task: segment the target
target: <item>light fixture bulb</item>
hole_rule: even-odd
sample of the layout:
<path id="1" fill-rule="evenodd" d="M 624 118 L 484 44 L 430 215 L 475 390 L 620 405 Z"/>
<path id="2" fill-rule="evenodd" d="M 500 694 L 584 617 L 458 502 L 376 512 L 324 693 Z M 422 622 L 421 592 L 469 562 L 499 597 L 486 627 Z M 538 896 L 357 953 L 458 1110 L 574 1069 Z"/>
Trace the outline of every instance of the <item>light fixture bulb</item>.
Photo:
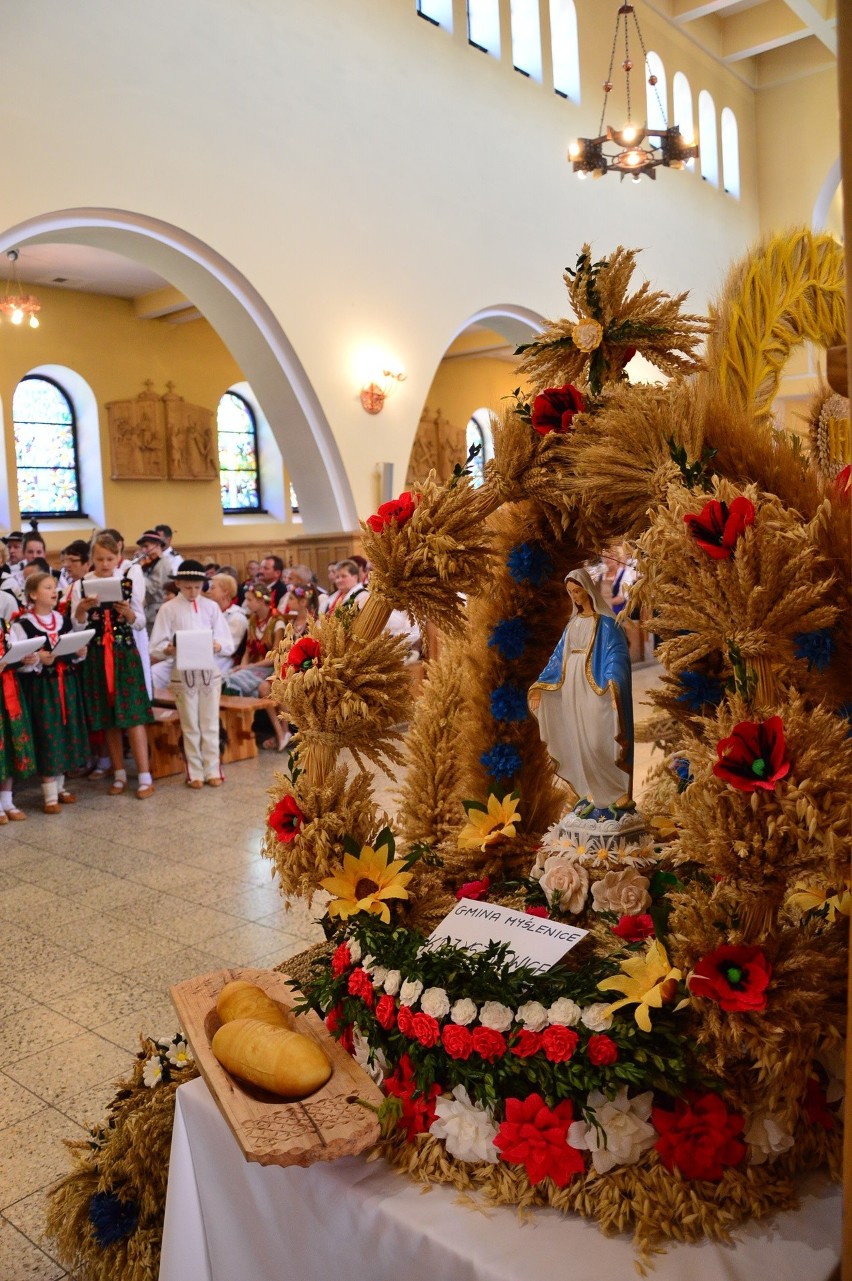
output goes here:
<path id="1" fill-rule="evenodd" d="M 578 170 L 577 175 L 579 179 L 584 180 L 587 178 L 587 171 L 583 170 Z"/>
<path id="2" fill-rule="evenodd" d="M 579 157 L 581 149 L 578 141 L 573 141 L 569 146 L 568 151 L 569 157 L 572 159 Z"/>
<path id="3" fill-rule="evenodd" d="M 633 149 L 625 153 L 623 159 L 625 164 L 629 166 L 634 167 L 641 165 L 644 160 L 644 156 L 641 150 L 637 149 Z"/>
<path id="4" fill-rule="evenodd" d="M 632 182 L 636 184 L 640 183 L 641 179 L 640 175 L 637 173 L 631 174 Z"/>
<path id="5" fill-rule="evenodd" d="M 38 319 L 35 315 L 31 315 L 29 322 L 29 326 L 34 329 L 36 329 L 39 327 L 40 323 Z"/>
<path id="6" fill-rule="evenodd" d="M 628 142 L 632 141 L 636 138 L 637 132 L 635 127 L 628 123 L 622 131 L 623 138 Z"/>
<path id="7" fill-rule="evenodd" d="M 12 311 L 11 318 L 11 322 L 16 325 L 20 325 L 24 318 L 24 313 L 20 308 L 16 308 Z"/>

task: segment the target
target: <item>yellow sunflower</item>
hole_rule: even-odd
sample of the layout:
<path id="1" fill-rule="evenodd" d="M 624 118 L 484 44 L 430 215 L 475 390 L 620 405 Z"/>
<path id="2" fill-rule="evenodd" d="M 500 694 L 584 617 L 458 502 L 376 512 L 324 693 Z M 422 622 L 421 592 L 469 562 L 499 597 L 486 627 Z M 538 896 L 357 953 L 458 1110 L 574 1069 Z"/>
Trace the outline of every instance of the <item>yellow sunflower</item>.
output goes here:
<path id="1" fill-rule="evenodd" d="M 517 808 L 518 795 L 513 792 L 500 800 L 493 794 L 488 796 L 487 809 L 471 804 L 465 806 L 468 820 L 467 826 L 460 831 L 456 840 L 459 850 L 477 850 L 484 851 L 488 846 L 514 837 L 516 833 L 515 822 L 520 820 L 520 813 Z"/>
<path id="2" fill-rule="evenodd" d="M 852 911 L 852 890 L 847 887 L 831 895 L 824 889 L 798 881 L 794 887 L 795 892 L 790 895 L 787 900 L 788 905 L 795 907 L 804 913 L 827 905 L 828 909 L 826 914 L 828 922 L 833 923 L 838 913 L 848 917 Z"/>
<path id="3" fill-rule="evenodd" d="M 651 1032 L 650 1008 L 662 1008 L 665 1002 L 673 999 L 678 982 L 682 977 L 682 972 L 676 968 L 672 968 L 662 944 L 656 939 L 651 942 L 643 955 L 630 957 L 621 964 L 622 974 L 605 979 L 598 984 L 599 989 L 619 991 L 624 997 L 608 1006 L 606 1013 L 611 1014 L 620 1008 L 634 1003 L 637 1007 L 634 1014 L 637 1025 L 645 1032 Z M 688 1003 L 684 1001 L 678 1005 L 677 1009 Z"/>
<path id="4" fill-rule="evenodd" d="M 375 849 L 365 844 L 357 857 L 348 853 L 344 855 L 343 865 L 336 874 L 321 880 L 320 885 L 335 897 L 328 903 L 328 916 L 344 919 L 362 912 L 376 914 L 386 923 L 390 923 L 390 912 L 385 899 L 408 899 L 407 886 L 414 873 L 405 871 L 403 860 L 391 861 L 391 848 L 385 844 Z"/>

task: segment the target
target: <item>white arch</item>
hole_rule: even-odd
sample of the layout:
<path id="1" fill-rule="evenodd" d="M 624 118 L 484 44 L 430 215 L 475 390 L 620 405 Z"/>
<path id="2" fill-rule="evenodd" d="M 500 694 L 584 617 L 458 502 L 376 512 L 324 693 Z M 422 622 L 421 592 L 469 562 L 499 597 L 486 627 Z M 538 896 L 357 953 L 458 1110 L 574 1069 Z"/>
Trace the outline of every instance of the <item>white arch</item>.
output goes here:
<path id="1" fill-rule="evenodd" d="M 89 529 L 92 524 L 101 528 L 106 525 L 103 485 L 103 469 L 101 453 L 98 407 L 94 392 L 86 380 L 69 366 L 56 364 L 41 364 L 29 369 L 23 377 L 42 376 L 55 381 L 72 402 L 76 421 L 81 506 L 89 519 L 80 521 L 82 527 Z M 40 520 L 40 526 L 46 531 L 51 529 L 50 518 Z M 62 530 L 70 529 L 74 522 L 62 517 Z"/>
<path id="2" fill-rule="evenodd" d="M 693 110 L 693 101 L 691 88 L 687 77 L 683 72 L 678 71 L 674 74 L 672 87 L 673 97 L 673 113 L 672 124 L 678 126 L 682 136 L 690 146 L 696 141 Z M 694 158 L 686 162 L 686 167 L 693 172 L 695 168 L 695 162 Z"/>
<path id="3" fill-rule="evenodd" d="M 738 129 L 736 117 L 733 111 L 726 106 L 721 113 L 721 140 L 723 187 L 724 191 L 738 199 L 740 195 L 740 175 Z"/>
<path id="4" fill-rule="evenodd" d="M 699 94 L 698 104 L 700 161 L 702 178 L 717 187 L 719 183 L 718 140 L 715 103 L 709 91 L 702 89 Z"/>
<path id="5" fill-rule="evenodd" d="M 554 88 L 557 93 L 579 104 L 580 100 L 580 80 L 577 18 L 574 0 L 549 0 L 552 64 Z"/>
<path id="6" fill-rule="evenodd" d="M 812 230 L 817 231 L 824 231 L 827 223 L 829 211 L 836 192 L 842 182 L 840 157 L 838 157 L 828 172 L 815 202 L 812 215 Z"/>
<path id="7" fill-rule="evenodd" d="M 30 219 L 0 233 L 0 251 L 30 243 L 66 242 L 90 245 L 116 252 L 152 268 L 192 300 L 219 334 L 255 391 L 298 486 L 307 533 L 357 529 L 358 519 L 354 500 L 336 441 L 318 399 L 293 348 L 270 307 L 243 274 L 207 244 L 175 226 L 144 215 L 116 209 L 80 208 L 52 212 Z"/>
<path id="8" fill-rule="evenodd" d="M 505 338 L 507 342 L 519 344 L 542 332 L 546 322 L 540 314 L 523 306 L 511 304 L 495 304 L 485 307 L 469 316 L 455 329 L 447 344 L 447 348 L 463 332 L 474 324 L 484 324 Z"/>
<path id="9" fill-rule="evenodd" d="M 663 60 L 654 50 L 647 53 L 645 68 L 646 74 L 646 121 L 649 129 L 664 129 L 668 127 L 668 107 L 667 76 Z M 647 80 L 654 75 L 657 79 L 656 85 L 651 85 Z"/>

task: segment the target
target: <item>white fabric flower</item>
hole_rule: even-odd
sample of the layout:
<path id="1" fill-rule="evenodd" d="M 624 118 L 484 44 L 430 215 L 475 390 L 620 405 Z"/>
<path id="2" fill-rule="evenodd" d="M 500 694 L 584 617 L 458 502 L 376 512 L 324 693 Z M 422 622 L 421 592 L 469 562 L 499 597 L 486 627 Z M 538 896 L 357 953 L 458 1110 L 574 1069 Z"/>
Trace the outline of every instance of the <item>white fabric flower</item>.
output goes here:
<path id="1" fill-rule="evenodd" d="M 152 1088 L 161 1082 L 163 1074 L 163 1066 L 159 1056 L 154 1056 L 146 1060 L 143 1069 L 143 1082 L 148 1088 Z"/>
<path id="2" fill-rule="evenodd" d="M 375 957 L 369 953 L 362 957 L 362 966 L 368 973 L 372 974 L 373 968 L 375 964 Z"/>
<path id="3" fill-rule="evenodd" d="M 187 1043 L 184 1039 L 180 1039 L 175 1043 L 171 1044 L 167 1052 L 168 1062 L 177 1068 L 183 1068 L 193 1061 L 193 1055 Z"/>
<path id="4" fill-rule="evenodd" d="M 496 1163 L 500 1158 L 493 1141 L 499 1127 L 494 1123 L 492 1113 L 481 1105 L 472 1103 L 464 1086 L 457 1085 L 451 1095 L 442 1095 L 435 1102 L 436 1119 L 430 1127 L 430 1133 L 444 1140 L 448 1152 L 457 1159 L 462 1161 Z"/>
<path id="5" fill-rule="evenodd" d="M 473 1022 L 477 1017 L 478 1013 L 478 1009 L 475 1003 L 469 998 L 464 998 L 455 1002 L 452 1006 L 450 1013 L 451 1021 L 457 1025 L 466 1026 Z"/>
<path id="6" fill-rule="evenodd" d="M 511 1008 L 500 1002 L 494 1001 L 486 1001 L 480 1011 L 480 1022 L 485 1027 L 500 1032 L 504 1032 L 508 1030 L 514 1019 L 514 1014 Z"/>
<path id="7" fill-rule="evenodd" d="M 314 891 L 311 897 L 308 910 L 311 919 L 317 922 L 321 921 L 325 916 L 327 912 L 327 907 L 333 896 L 328 890 L 319 888 Z"/>
<path id="8" fill-rule="evenodd" d="M 538 1001 L 530 1001 L 519 1007 L 517 1013 L 517 1018 L 528 1031 L 541 1032 L 548 1023 L 548 1013 L 544 1006 Z"/>
<path id="9" fill-rule="evenodd" d="M 570 1028 L 578 1023 L 581 1017 L 581 1009 L 572 999 L 563 997 L 552 1003 L 547 1012 L 548 1021 L 552 1024 L 563 1025 Z"/>
<path id="10" fill-rule="evenodd" d="M 355 964 L 361 959 L 362 953 L 362 949 L 360 944 L 355 938 L 347 939 L 347 947 L 348 947 L 352 963 Z"/>
<path id="11" fill-rule="evenodd" d="M 591 1153 L 593 1166 L 597 1174 L 605 1174 L 617 1165 L 635 1164 L 642 1154 L 653 1145 L 657 1138 L 656 1130 L 649 1122 L 654 1093 L 649 1091 L 632 1099 L 627 1098 L 627 1086 L 623 1086 L 611 1101 L 600 1091 L 592 1091 L 587 1098 L 587 1108 L 594 1118 L 594 1124 L 583 1120 L 573 1122 L 568 1129 L 568 1141 L 571 1146 Z"/>
<path id="12" fill-rule="evenodd" d="M 371 1061 L 369 1041 L 355 1024 L 352 1031 L 353 1037 L 353 1057 L 377 1085 L 381 1085 L 388 1066 L 386 1058 L 380 1049 L 376 1048 L 373 1052 Z"/>
<path id="13" fill-rule="evenodd" d="M 749 1165 L 762 1164 L 786 1151 L 794 1145 L 794 1139 L 791 1133 L 780 1123 L 779 1119 L 764 1112 L 758 1112 L 753 1117 L 743 1136 L 749 1148 Z"/>
<path id="14" fill-rule="evenodd" d="M 384 989 L 387 994 L 394 996 L 398 993 L 401 982 L 401 974 L 399 970 L 388 970 L 384 980 Z"/>
<path id="15" fill-rule="evenodd" d="M 540 885 L 546 896 L 550 905 L 568 913 L 576 914 L 582 911 L 585 904 L 589 883 L 588 873 L 584 867 L 559 855 L 552 855 L 545 860 L 544 870 L 540 880 Z"/>
<path id="16" fill-rule="evenodd" d="M 402 983 L 400 991 L 400 1005 L 413 1006 L 418 999 L 423 989 L 423 983 L 419 980 L 407 980 Z"/>
<path id="17" fill-rule="evenodd" d="M 595 911 L 634 915 L 644 912 L 652 901 L 649 891 L 649 880 L 635 868 L 629 867 L 622 870 L 609 871 L 592 886 L 592 904 Z"/>
<path id="18" fill-rule="evenodd" d="M 432 987 L 423 991 L 421 999 L 421 1009 L 426 1013 L 436 1019 L 444 1018 L 449 1013 L 450 1003 L 446 991 L 439 987 Z"/>
<path id="19" fill-rule="evenodd" d="M 582 1023 L 590 1030 L 594 1032 L 604 1032 L 612 1026 L 612 1015 L 608 1013 L 610 1008 L 609 1003 L 595 1003 L 582 1010 L 580 1018 Z"/>
<path id="20" fill-rule="evenodd" d="M 386 967 L 374 964 L 371 973 L 372 979 L 375 987 L 379 988 L 384 984 L 387 973 Z"/>

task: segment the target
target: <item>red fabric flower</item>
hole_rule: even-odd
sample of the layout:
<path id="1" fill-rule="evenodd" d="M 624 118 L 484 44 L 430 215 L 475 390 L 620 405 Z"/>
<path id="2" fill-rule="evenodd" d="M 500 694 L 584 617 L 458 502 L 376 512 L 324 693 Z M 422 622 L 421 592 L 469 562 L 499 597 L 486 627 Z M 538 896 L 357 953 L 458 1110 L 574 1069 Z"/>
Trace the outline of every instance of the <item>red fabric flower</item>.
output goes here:
<path id="1" fill-rule="evenodd" d="M 336 1037 L 346 1051 L 352 1054 L 354 1049 L 353 1033 L 351 1024 L 343 1024 L 342 1019 L 343 1015 L 342 1006 L 338 1003 L 326 1014 L 325 1023 L 330 1033 Z"/>
<path id="2" fill-rule="evenodd" d="M 347 985 L 349 993 L 359 997 L 372 1009 L 374 1002 L 374 992 L 372 979 L 363 968 L 359 966 L 350 974 Z"/>
<path id="3" fill-rule="evenodd" d="M 519 1033 L 516 1041 L 511 1047 L 511 1053 L 523 1058 L 532 1056 L 541 1051 L 542 1039 L 540 1034 L 527 1029 L 522 1029 Z"/>
<path id="4" fill-rule="evenodd" d="M 531 415 L 532 426 L 538 434 L 545 435 L 550 433 L 565 434 L 570 428 L 575 414 L 585 409 L 584 397 L 574 385 L 567 384 L 560 387 L 547 389 L 535 397 Z"/>
<path id="5" fill-rule="evenodd" d="M 579 1041 L 579 1036 L 573 1029 L 560 1025 L 554 1025 L 547 1028 L 542 1034 L 542 1045 L 545 1055 L 550 1062 L 564 1062 L 571 1058 Z"/>
<path id="6" fill-rule="evenodd" d="M 400 1032 L 407 1037 L 411 1038 L 413 1035 L 413 1014 L 409 1006 L 401 1005 L 397 1015 L 397 1026 Z"/>
<path id="7" fill-rule="evenodd" d="M 270 829 L 274 831 L 280 842 L 289 843 L 296 837 L 301 829 L 305 816 L 297 804 L 293 796 L 288 794 L 283 797 L 275 806 L 269 815 L 268 822 Z"/>
<path id="8" fill-rule="evenodd" d="M 718 1181 L 723 1176 L 725 1169 L 738 1164 L 746 1153 L 745 1145 L 739 1137 L 744 1127 L 743 1117 L 729 1112 L 721 1098 L 714 1094 L 676 1100 L 674 1111 L 654 1107 L 652 1111 L 652 1121 L 660 1136 L 655 1146 L 662 1162 L 669 1170 L 677 1169 L 684 1178 Z"/>
<path id="9" fill-rule="evenodd" d="M 382 504 L 378 509 L 377 513 L 367 518 L 366 524 L 373 532 L 380 533 L 393 521 L 400 527 L 411 518 L 416 506 L 416 500 L 410 491 L 404 491 L 398 498 Z"/>
<path id="10" fill-rule="evenodd" d="M 506 1039 L 499 1031 L 484 1027 L 477 1027 L 472 1034 L 473 1049 L 487 1062 L 491 1062 L 498 1058 L 502 1058 L 506 1051 Z"/>
<path id="11" fill-rule="evenodd" d="M 747 527 L 753 524 L 755 515 L 754 507 L 750 500 L 740 495 L 729 504 L 714 499 L 707 502 L 699 514 L 689 513 L 682 518 L 701 549 L 714 559 L 728 559 L 732 556 L 736 542 Z"/>
<path id="12" fill-rule="evenodd" d="M 827 1105 L 826 1093 L 816 1076 L 809 1079 L 802 1107 L 809 1122 L 814 1125 L 818 1124 L 827 1130 L 833 1130 L 835 1126 L 835 1117 Z"/>
<path id="13" fill-rule="evenodd" d="M 437 1020 L 426 1013 L 421 1011 L 413 1016 L 413 1032 L 416 1039 L 427 1048 L 435 1045 L 439 1038 L 440 1029 Z"/>
<path id="14" fill-rule="evenodd" d="M 847 463 L 839 472 L 832 482 L 829 491 L 829 495 L 832 500 L 842 503 L 849 501 L 852 494 L 852 466 Z"/>
<path id="15" fill-rule="evenodd" d="M 524 909 L 525 914 L 549 919 L 549 911 L 543 906 L 532 906 Z"/>
<path id="16" fill-rule="evenodd" d="M 388 1031 L 393 1029 L 396 1024 L 396 1004 L 394 998 L 385 993 L 380 998 L 376 1005 L 375 1012 L 377 1020 L 382 1028 Z"/>
<path id="17" fill-rule="evenodd" d="M 455 895 L 458 901 L 464 898 L 475 900 L 479 900 L 485 897 L 490 889 L 491 883 L 490 878 L 486 876 L 482 879 L 465 883 L 457 890 Z"/>
<path id="18" fill-rule="evenodd" d="M 750 793 L 760 789 L 772 791 L 777 783 L 789 773 L 790 763 L 786 756 L 786 744 L 782 719 L 778 715 L 761 722 L 741 722 L 734 726 L 731 735 L 717 743 L 718 762 L 713 766 L 713 774 L 737 790 Z"/>
<path id="19" fill-rule="evenodd" d="M 642 941 L 655 935 L 654 923 L 650 915 L 646 913 L 639 914 L 626 914 L 621 916 L 617 924 L 611 928 L 612 933 L 629 942 Z"/>
<path id="20" fill-rule="evenodd" d="M 596 1066 L 607 1066 L 613 1064 L 618 1060 L 619 1054 L 617 1045 L 612 1039 L 604 1034 L 594 1034 L 589 1039 L 587 1050 L 589 1061 Z"/>
<path id="21" fill-rule="evenodd" d="M 736 945 L 723 945 L 701 959 L 688 979 L 688 986 L 695 994 L 717 1002 L 724 1011 L 762 1011 L 767 1005 L 766 989 L 771 977 L 771 967 L 760 947 Z"/>
<path id="22" fill-rule="evenodd" d="M 453 1059 L 468 1060 L 473 1049 L 473 1042 L 472 1035 L 468 1028 L 458 1025 L 446 1024 L 441 1033 L 441 1042 L 448 1055 Z"/>
<path id="23" fill-rule="evenodd" d="M 402 1105 L 402 1115 L 398 1123 L 398 1128 L 404 1129 L 409 1142 L 413 1141 L 416 1135 L 427 1131 L 435 1119 L 435 1100 L 442 1092 L 442 1087 L 436 1083 L 429 1089 L 428 1094 L 414 1095 L 417 1088 L 409 1056 L 404 1054 L 398 1063 L 396 1072 L 384 1077 L 383 1086 L 385 1093 L 398 1098 Z"/>
<path id="24" fill-rule="evenodd" d="M 343 942 L 337 947 L 332 955 L 331 962 L 331 968 L 333 976 L 338 977 L 348 969 L 352 963 L 351 956 L 347 943 Z"/>
<path id="25" fill-rule="evenodd" d="M 549 1176 L 559 1188 L 564 1187 L 575 1173 L 581 1173 L 585 1169 L 583 1155 L 567 1143 L 568 1129 L 573 1119 L 573 1109 L 570 1101 L 564 1101 L 552 1110 L 546 1107 L 540 1094 L 532 1094 L 524 1101 L 512 1097 L 506 1101 L 506 1116 L 494 1140 L 503 1160 L 510 1163 L 523 1165 L 530 1182 L 535 1185 Z"/>
<path id="26" fill-rule="evenodd" d="M 318 641 L 310 637 L 303 637 L 292 646 L 287 656 L 286 662 L 288 667 L 294 671 L 304 671 L 319 663 L 321 649 Z"/>

